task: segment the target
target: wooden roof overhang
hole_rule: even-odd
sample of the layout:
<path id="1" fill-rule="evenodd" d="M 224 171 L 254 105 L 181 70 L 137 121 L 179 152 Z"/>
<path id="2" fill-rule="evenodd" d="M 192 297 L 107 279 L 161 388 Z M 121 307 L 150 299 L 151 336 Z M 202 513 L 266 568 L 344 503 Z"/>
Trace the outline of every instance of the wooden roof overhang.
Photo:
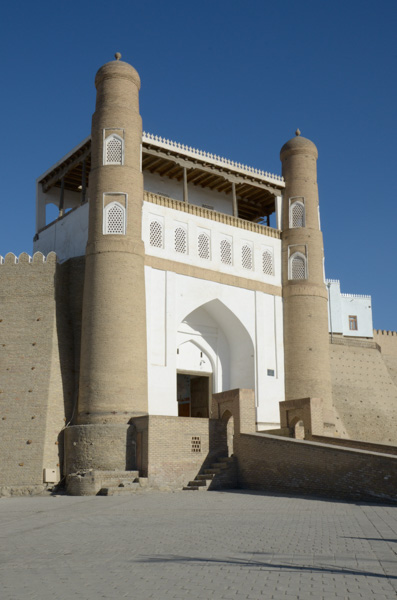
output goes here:
<path id="1" fill-rule="evenodd" d="M 89 174 L 91 167 L 91 139 L 89 139 L 79 146 L 64 159 L 59 162 L 42 177 L 38 180 L 42 185 L 42 189 L 44 193 L 48 192 L 52 187 L 61 187 L 62 177 L 64 180 L 64 189 L 76 192 L 80 191 L 83 179 L 83 168 L 85 171 L 86 187 L 88 187 Z M 85 166 L 82 165 L 85 161 Z"/>
<path id="2" fill-rule="evenodd" d="M 164 149 L 146 142 L 143 148 L 142 165 L 143 170 L 179 181 L 183 180 L 185 168 L 188 186 L 193 185 L 228 194 L 232 194 L 232 185 L 235 184 L 238 207 L 238 217 L 251 221 L 268 216 L 275 211 L 275 196 L 280 195 L 281 191 L 279 186 L 266 182 L 248 174 L 239 173 L 231 167 L 222 164 L 217 165 L 203 159 L 186 156 L 181 152 Z"/>
<path id="3" fill-rule="evenodd" d="M 232 195 L 232 186 L 235 185 L 238 207 L 238 217 L 250 221 L 254 221 L 272 214 L 275 209 L 275 196 L 281 195 L 281 188 L 285 186 L 282 182 L 272 183 L 252 173 L 244 173 L 226 164 L 217 164 L 200 156 L 196 157 L 177 149 L 169 149 L 162 147 L 154 142 L 144 140 L 142 150 L 142 170 L 179 181 L 183 180 L 185 168 L 188 186 L 193 185 Z M 81 191 L 82 187 L 83 171 L 85 171 L 85 187 L 88 187 L 91 164 L 91 140 L 87 139 L 79 146 L 40 178 L 38 182 L 42 184 L 44 194 L 54 187 L 60 188 L 63 179 L 64 189 L 76 192 Z"/>

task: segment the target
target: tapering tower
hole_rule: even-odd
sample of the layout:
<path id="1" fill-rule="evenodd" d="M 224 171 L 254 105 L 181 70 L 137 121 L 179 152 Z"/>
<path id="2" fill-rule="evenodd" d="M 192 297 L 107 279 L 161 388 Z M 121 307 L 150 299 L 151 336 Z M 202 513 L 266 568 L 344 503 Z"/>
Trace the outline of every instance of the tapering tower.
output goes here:
<path id="1" fill-rule="evenodd" d="M 296 137 L 288 141 L 281 149 L 282 173 L 285 180 L 285 193 L 283 203 L 282 261 L 283 277 L 285 376 L 285 386 L 286 400 L 290 400 L 308 397 L 323 399 L 324 420 L 333 424 L 332 395 L 329 352 L 327 293 L 324 278 L 324 259 L 323 238 L 320 226 L 317 178 L 317 148 L 311 141 L 301 136 L 297 129 Z"/>
<path id="2" fill-rule="evenodd" d="M 68 437 L 77 435 L 80 441 L 74 440 L 73 445 L 83 444 L 91 446 L 90 455 L 84 454 L 84 464 L 79 458 L 78 448 L 71 449 L 76 456 L 72 468 L 92 468 L 97 469 L 122 468 L 124 448 L 117 448 L 117 459 L 104 449 L 105 437 L 114 448 L 126 441 L 125 427 L 132 416 L 147 414 L 147 366 L 144 267 L 144 246 L 141 233 L 143 194 L 143 176 L 141 170 L 141 154 L 142 126 L 139 111 L 140 78 L 135 68 L 120 60 L 121 55 L 116 54 L 116 60 L 101 66 L 95 78 L 97 92 L 96 109 L 92 119 L 92 158 L 90 178 L 89 225 L 85 272 L 79 393 L 77 417 L 78 432 L 69 432 Z M 101 450 L 92 437 L 102 441 Z"/>

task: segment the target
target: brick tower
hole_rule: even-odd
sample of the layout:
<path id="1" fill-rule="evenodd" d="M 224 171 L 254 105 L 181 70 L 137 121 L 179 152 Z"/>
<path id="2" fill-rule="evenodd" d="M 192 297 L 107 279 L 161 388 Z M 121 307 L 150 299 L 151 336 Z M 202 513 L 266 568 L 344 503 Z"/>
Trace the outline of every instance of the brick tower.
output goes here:
<path id="1" fill-rule="evenodd" d="M 144 247 L 141 234 L 143 191 L 143 176 L 141 170 L 141 149 L 142 127 L 139 111 L 140 78 L 135 68 L 120 60 L 121 54 L 116 54 L 116 60 L 106 64 L 99 69 L 95 81 L 97 91 L 96 108 L 92 121 L 92 163 L 90 175 L 89 231 L 86 252 L 79 393 L 76 424 L 66 430 L 66 473 L 90 469 L 132 469 L 134 460 L 127 441 L 130 417 L 147 414 L 147 366 L 144 267 Z"/>
<path id="2" fill-rule="evenodd" d="M 282 260 L 283 278 L 285 377 L 285 388 L 286 400 L 305 398 L 321 398 L 323 402 L 323 421 L 331 427 L 334 422 L 330 368 L 328 327 L 327 292 L 324 280 L 324 260 L 323 237 L 320 227 L 317 179 L 317 148 L 311 141 L 301 136 L 298 129 L 295 137 L 287 142 L 281 149 L 282 173 L 286 183 L 283 207 Z"/>

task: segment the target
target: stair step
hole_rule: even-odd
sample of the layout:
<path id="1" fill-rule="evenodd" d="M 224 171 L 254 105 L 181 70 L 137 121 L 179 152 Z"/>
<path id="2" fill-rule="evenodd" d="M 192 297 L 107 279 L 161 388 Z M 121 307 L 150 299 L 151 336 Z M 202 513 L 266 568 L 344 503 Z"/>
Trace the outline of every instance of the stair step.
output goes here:
<path id="1" fill-rule="evenodd" d="M 215 476 L 215 474 L 211 473 L 203 473 L 198 475 L 197 475 L 195 479 L 198 480 L 202 480 L 211 481 Z"/>
<path id="2" fill-rule="evenodd" d="M 125 486 L 109 486 L 101 488 L 101 489 L 98 495 L 105 496 L 126 495 L 135 492 L 141 488 L 138 482 Z"/>
<path id="3" fill-rule="evenodd" d="M 206 480 L 200 479 L 201 480 L 196 479 L 196 480 L 189 481 L 188 486 L 203 486 L 207 485 L 207 484 Z"/>
<path id="4" fill-rule="evenodd" d="M 217 463 L 213 463 L 212 467 L 214 468 L 221 469 L 226 469 L 228 466 L 229 465 L 225 462 L 215 462 Z"/>
<path id="5" fill-rule="evenodd" d="M 211 468 L 209 469 L 205 469 L 203 470 L 203 474 L 210 474 L 215 475 L 221 473 L 222 469 L 218 468 Z"/>

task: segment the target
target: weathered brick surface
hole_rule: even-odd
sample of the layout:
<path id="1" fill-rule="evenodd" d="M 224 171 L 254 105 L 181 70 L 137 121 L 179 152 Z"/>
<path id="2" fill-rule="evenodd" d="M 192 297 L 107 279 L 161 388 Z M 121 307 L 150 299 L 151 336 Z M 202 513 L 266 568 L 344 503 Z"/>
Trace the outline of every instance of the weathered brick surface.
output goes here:
<path id="1" fill-rule="evenodd" d="M 133 419 L 133 423 L 137 430 L 147 435 L 148 445 L 142 442 L 145 446 L 141 465 L 137 465 L 141 475 L 148 476 L 150 485 L 160 487 L 164 486 L 181 488 L 196 476 L 202 468 L 213 463 L 216 457 L 227 456 L 226 429 L 226 422 L 213 419 L 174 417 L 152 415 L 148 417 L 140 417 Z M 193 451 L 194 438 L 199 438 L 200 452 Z"/>
<path id="2" fill-rule="evenodd" d="M 387 355 L 374 349 L 334 345 L 330 344 L 330 349 L 333 395 L 333 403 L 337 412 L 336 427 L 337 435 L 376 443 L 397 444 L 397 385 L 393 380 L 385 360 L 387 356 L 397 364 L 397 359 L 391 353 Z"/>
<path id="3" fill-rule="evenodd" d="M 397 446 L 393 446 L 385 444 L 379 444 L 358 440 L 353 440 L 338 438 L 328 437 L 330 436 L 311 435 L 310 441 L 340 446 L 354 449 L 385 454 L 397 455 Z"/>
<path id="4" fill-rule="evenodd" d="M 70 340 L 64 319 L 62 302 L 58 302 L 57 284 L 61 285 L 63 274 L 54 254 L 50 254 L 45 262 L 38 252 L 30 263 L 28 255 L 22 254 L 17 262 L 14 255 L 7 255 L 4 264 L 0 265 L 1 312 L 0 317 L 1 386 L 0 401 L 0 449 L 2 459 L 0 463 L 0 486 L 29 486 L 43 484 L 43 468 L 59 469 L 62 461 L 62 431 L 65 414 L 69 414 L 72 401 L 72 391 L 64 395 L 63 380 L 73 379 L 70 369 Z M 62 337 L 57 336 L 60 329 L 63 333 Z"/>
<path id="5" fill-rule="evenodd" d="M 397 473 L 397 458 L 393 456 L 367 452 L 360 450 L 333 447 L 313 442 L 282 438 L 265 434 L 242 434 L 235 436 L 234 447 L 238 462 L 239 484 L 248 488 L 276 492 L 315 495 L 331 498 L 370 500 L 397 500 L 397 494 L 395 484 Z"/>
<path id="6" fill-rule="evenodd" d="M 393 331 L 374 330 L 374 340 L 381 348 L 383 362 L 384 362 L 391 378 L 397 387 L 397 332 Z"/>

